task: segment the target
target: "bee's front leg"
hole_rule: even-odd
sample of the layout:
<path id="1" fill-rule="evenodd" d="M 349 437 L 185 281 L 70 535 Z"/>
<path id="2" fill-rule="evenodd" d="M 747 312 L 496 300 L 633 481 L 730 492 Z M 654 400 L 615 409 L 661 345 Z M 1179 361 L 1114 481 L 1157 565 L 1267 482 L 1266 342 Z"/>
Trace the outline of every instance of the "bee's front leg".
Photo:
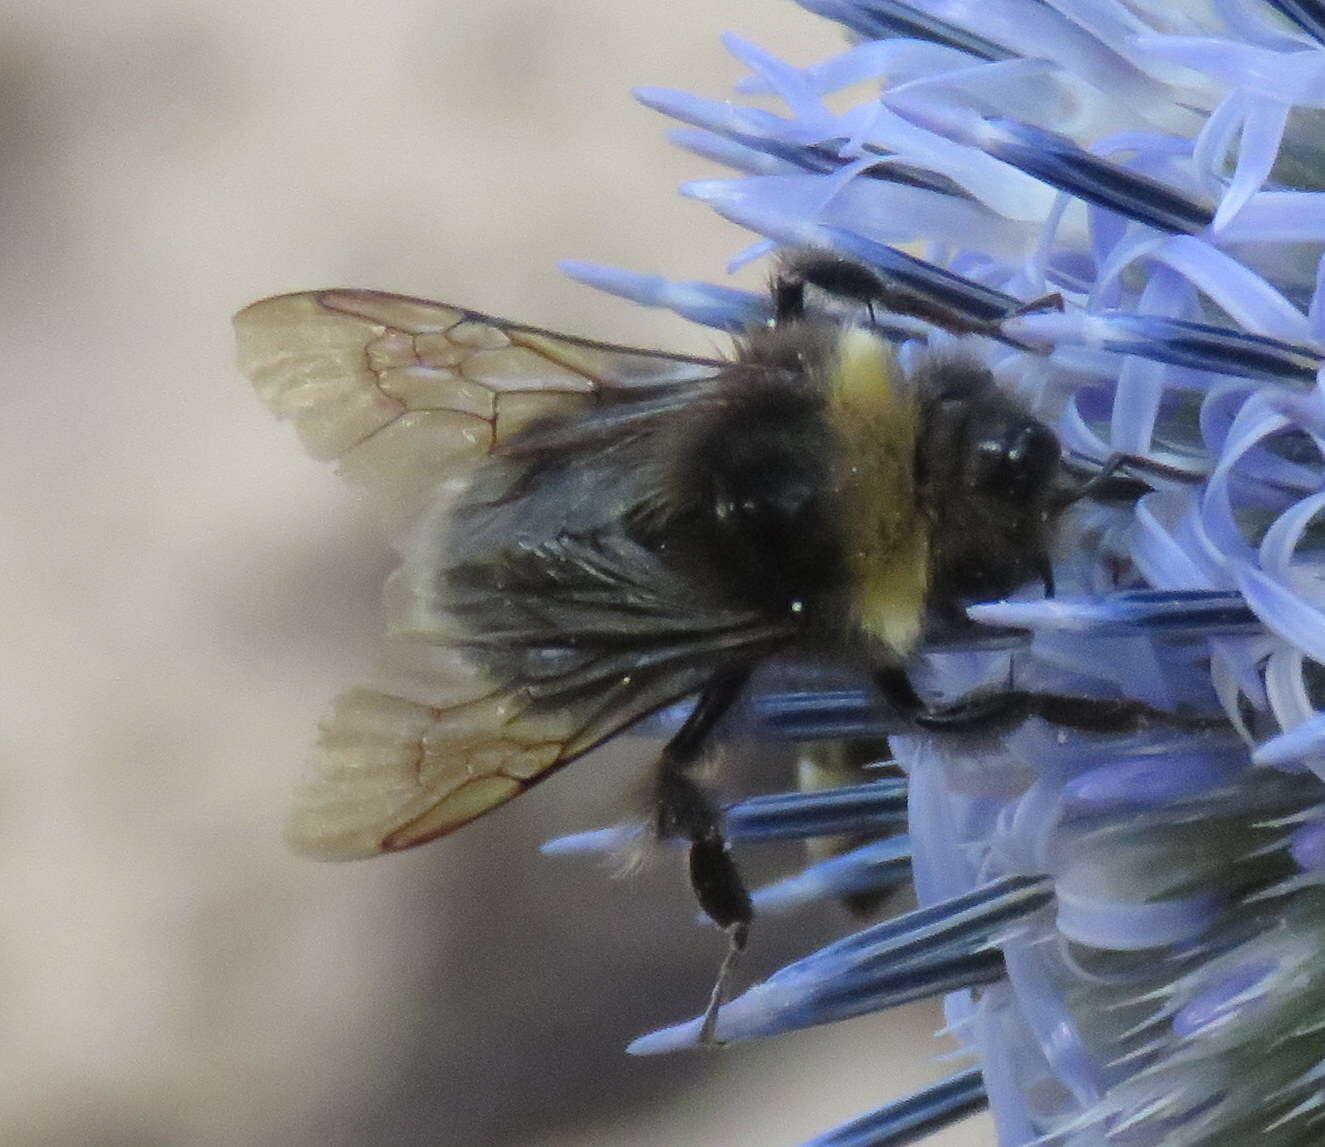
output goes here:
<path id="1" fill-rule="evenodd" d="M 727 984 L 737 958 L 746 946 L 753 913 L 750 895 L 736 865 L 721 826 L 721 812 L 689 773 L 715 726 L 740 695 L 751 673 L 747 667 L 718 673 L 707 683 L 687 720 L 663 749 L 659 767 L 657 797 L 657 831 L 661 837 L 689 840 L 689 872 L 692 889 L 703 912 L 728 935 L 729 947 L 705 1012 L 700 1039 L 703 1044 L 713 1044 L 719 1007 L 725 1001 Z"/>
<path id="2" fill-rule="evenodd" d="M 1038 717 L 1053 725 L 1090 733 L 1123 734 L 1154 726 L 1205 731 L 1226 727 L 1223 716 L 1158 709 L 1142 701 L 1123 698 L 1100 698 L 1009 689 L 976 692 L 948 705 L 930 708 L 920 699 L 902 668 L 891 667 L 874 672 L 874 682 L 882 697 L 894 711 L 922 729 L 933 732 L 978 732 L 1012 728 L 1031 717 Z"/>

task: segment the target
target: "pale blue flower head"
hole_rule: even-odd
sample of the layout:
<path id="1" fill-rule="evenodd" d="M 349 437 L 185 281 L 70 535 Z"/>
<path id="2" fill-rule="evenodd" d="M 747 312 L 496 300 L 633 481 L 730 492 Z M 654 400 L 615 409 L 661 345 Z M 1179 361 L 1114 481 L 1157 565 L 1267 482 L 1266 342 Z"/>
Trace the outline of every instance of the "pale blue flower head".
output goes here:
<path id="1" fill-rule="evenodd" d="M 761 236 L 737 261 L 792 244 L 846 253 L 988 333 L 965 340 L 1003 383 L 1055 426 L 1068 457 L 1090 467 L 1121 451 L 1158 463 L 1137 505 L 1081 508 L 1062 545 L 1054 600 L 1035 594 L 972 608 L 975 620 L 1031 636 L 923 653 L 916 673 L 928 696 L 949 697 L 1014 678 L 1021 688 L 1139 699 L 1165 709 L 1224 709 L 1226 733 L 1151 728 L 1125 737 L 1091 737 L 1032 722 L 993 738 L 893 735 L 891 748 L 909 776 L 834 793 L 757 799 L 727 811 L 734 840 L 871 831 L 883 841 L 816 866 L 758 897 L 764 915 L 819 897 L 883 888 L 911 873 L 921 907 L 805 957 L 724 1007 L 717 1034 L 730 1041 L 843 1018 L 924 995 L 944 995 L 948 1021 L 974 1065 L 927 1092 L 815 1140 L 819 1147 L 901 1144 L 989 1102 L 1003 1147 L 1043 1143 L 1077 1147 L 1305 1147 L 1325 1142 L 1325 441 L 1321 374 L 1325 341 L 1325 6 L 1315 0 L 801 0 L 851 33 L 847 50 L 810 68 L 794 68 L 735 36 L 727 46 L 751 70 L 740 91 L 776 95 L 781 112 L 649 87 L 638 98 L 685 124 L 675 141 L 740 173 L 688 184 L 683 191 Z M 759 295 L 572 263 L 577 278 L 710 325 L 734 329 L 768 314 Z M 864 696 L 848 691 L 762 698 L 767 725 L 800 740 L 878 732 Z M 902 348 L 948 337 L 913 317 L 877 316 Z M 696 1023 L 645 1036 L 635 1050 L 662 1051 L 694 1042 Z M 870 80 L 876 94 L 844 112 L 831 111 L 825 95 Z M 1025 307 L 1058 293 L 1062 311 Z"/>

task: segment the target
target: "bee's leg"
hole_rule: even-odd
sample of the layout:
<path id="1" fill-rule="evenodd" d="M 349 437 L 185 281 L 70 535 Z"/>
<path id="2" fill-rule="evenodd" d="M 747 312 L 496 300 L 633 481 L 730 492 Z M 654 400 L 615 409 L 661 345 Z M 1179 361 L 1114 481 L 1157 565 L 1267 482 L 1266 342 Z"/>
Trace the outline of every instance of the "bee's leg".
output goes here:
<path id="1" fill-rule="evenodd" d="M 780 324 L 803 317 L 805 313 L 805 280 L 796 276 L 780 272 L 773 280 L 771 291 L 774 307 L 775 323 Z"/>
<path id="2" fill-rule="evenodd" d="M 820 251 L 806 250 L 784 256 L 772 284 L 775 320 L 779 323 L 804 317 L 805 311 L 805 290 L 813 286 L 825 294 L 864 305 L 868 308 L 873 320 L 873 306 L 877 301 L 889 309 L 889 296 L 898 293 L 889 287 L 873 272 L 859 263 Z"/>
<path id="3" fill-rule="evenodd" d="M 1055 595 L 1056 586 L 1052 562 L 1047 553 L 1041 553 L 1036 557 L 1035 564 L 1036 575 L 1043 585 L 1045 597 L 1052 599 Z"/>
<path id="4" fill-rule="evenodd" d="M 1226 723 L 1222 716 L 1166 711 L 1137 700 L 1097 698 L 1009 689 L 976 693 L 949 705 L 929 709 L 915 692 L 903 669 L 894 667 L 876 671 L 873 681 L 886 702 L 900 715 L 922 729 L 938 732 L 978 732 L 1013 728 L 1033 716 L 1052 724 L 1085 732 L 1123 734 L 1154 726 L 1202 731 L 1223 728 Z"/>
<path id="5" fill-rule="evenodd" d="M 978 334 L 1004 339 L 1013 345 L 1024 345 L 1001 334 L 1001 322 L 1013 315 L 1049 310 L 1062 310 L 1062 295 L 1051 294 L 1032 301 L 1007 314 L 988 319 L 976 319 L 923 294 L 908 289 L 855 261 L 820 250 L 792 252 L 784 258 L 772 283 L 775 323 L 802 318 L 806 309 L 805 290 L 811 286 L 827 295 L 864 306 L 874 322 L 876 305 L 885 311 L 920 319 L 956 334 Z"/>
<path id="6" fill-rule="evenodd" d="M 1165 464 L 1143 456 L 1116 451 L 1109 456 L 1098 470 L 1052 495 L 1051 502 L 1054 509 L 1059 510 L 1084 499 L 1100 502 L 1118 502 L 1133 503 L 1142 496 L 1153 491 L 1154 487 L 1142 479 L 1119 471 L 1130 470 L 1190 484 L 1199 482 L 1204 478 L 1201 474 Z M 1073 476 L 1080 470 L 1069 458 L 1064 467 Z"/>
<path id="7" fill-rule="evenodd" d="M 924 702 L 915 691 L 905 670 L 898 666 L 890 666 L 874 670 L 872 679 L 878 693 L 891 710 L 904 719 L 911 720 L 926 711 Z"/>
<path id="8" fill-rule="evenodd" d="M 1115 452 L 1109 456 L 1097 472 L 1078 484 L 1059 494 L 1054 498 L 1055 508 L 1063 508 L 1082 500 L 1112 501 L 1118 500 L 1135 502 L 1141 495 L 1151 492 L 1151 487 L 1138 479 L 1118 474 L 1119 470 L 1128 465 L 1136 456 Z"/>
<path id="9" fill-rule="evenodd" d="M 1018 307 L 1012 312 L 1012 316 L 1019 316 L 1053 311 L 1062 312 L 1065 307 L 1063 296 L 1058 292 L 1051 292 L 1025 303 Z"/>
<path id="10" fill-rule="evenodd" d="M 736 960 L 746 945 L 753 912 L 749 893 L 733 859 L 721 826 L 721 813 L 689 772 L 717 723 L 739 697 L 750 675 L 749 667 L 716 673 L 706 684 L 688 718 L 663 749 L 659 768 L 657 798 L 657 829 L 660 837 L 688 839 L 690 883 L 702 911 L 728 935 L 729 946 L 704 1015 L 700 1043 L 712 1044 L 719 1007 L 725 1000 L 727 985 Z"/>
<path id="11" fill-rule="evenodd" d="M 821 251 L 807 250 L 785 257 L 771 287 L 776 323 L 802 318 L 805 313 L 805 292 L 807 287 L 814 287 L 825 294 L 866 307 L 872 320 L 876 304 L 885 310 L 922 319 L 956 333 L 988 333 L 989 323 L 977 323 L 928 298 L 894 285 L 857 262 Z"/>

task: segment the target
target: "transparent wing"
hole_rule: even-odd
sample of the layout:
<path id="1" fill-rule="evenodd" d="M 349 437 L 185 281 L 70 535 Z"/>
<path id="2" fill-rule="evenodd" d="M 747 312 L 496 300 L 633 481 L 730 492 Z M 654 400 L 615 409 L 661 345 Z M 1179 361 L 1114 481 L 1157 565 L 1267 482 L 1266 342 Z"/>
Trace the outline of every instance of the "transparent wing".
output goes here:
<path id="1" fill-rule="evenodd" d="M 733 641 L 675 651 L 666 663 L 621 672 L 569 671 L 564 694 L 550 703 L 537 697 L 541 686 L 555 692 L 559 685 L 551 679 L 517 686 L 491 678 L 460 641 L 453 644 L 415 643 L 392 639 L 379 683 L 341 694 L 327 718 L 287 826 L 287 840 L 300 851 L 325 859 L 353 859 L 412 847 L 451 832 L 504 803 L 655 708 L 699 690 Z"/>
<path id="2" fill-rule="evenodd" d="M 788 624 L 737 609 L 703 608 L 688 581 L 663 567 L 648 550 L 618 536 L 603 547 L 588 539 L 558 539 L 559 564 L 547 579 L 520 582 L 518 569 L 503 599 L 502 619 L 475 633 L 462 618 L 470 613 L 458 599 L 449 610 L 429 610 L 424 625 L 410 624 L 421 608 L 410 578 L 394 577 L 388 584 L 387 607 L 392 629 L 377 682 L 341 695 L 327 721 L 299 793 L 287 836 L 298 849 L 328 859 L 349 859 L 410 847 L 453 831 L 506 801 L 654 709 L 699 690 L 714 671 L 735 661 L 758 661 L 788 640 Z"/>
<path id="3" fill-rule="evenodd" d="M 363 490 L 387 526 L 403 561 L 387 586 L 388 639 L 376 682 L 343 693 L 324 722 L 287 830 L 291 844 L 325 859 L 349 859 L 399 850 L 448 833 L 504 802 L 654 708 L 697 690 L 718 663 L 778 638 L 747 615 L 696 616 L 690 587 L 628 562 L 573 561 L 561 591 L 605 602 L 630 599 L 619 619 L 608 604 L 579 616 L 586 627 L 606 622 L 612 639 L 599 649 L 581 633 L 547 635 L 525 650 L 519 673 L 493 665 L 492 635 L 468 633 L 435 594 L 446 553 L 451 502 L 484 457 L 537 417 L 589 407 L 610 389 L 641 388 L 641 409 L 657 405 L 656 390 L 681 384 L 714 379 L 732 364 L 607 345 L 513 324 L 455 307 L 376 292 L 329 290 L 271 298 L 236 315 L 240 364 L 275 414 L 291 419 L 312 456 L 336 461 L 340 474 Z"/>
<path id="4" fill-rule="evenodd" d="M 712 378 L 730 365 L 719 361 L 631 349 L 557 334 L 434 302 L 372 291 L 324 290 L 274 297 L 251 305 L 235 317 L 240 365 L 272 411 L 293 421 L 308 451 L 316 458 L 336 461 L 339 472 L 364 493 L 394 539 L 415 520 L 421 511 L 456 492 L 474 465 L 496 446 L 540 416 L 590 406 L 606 388 L 658 386 Z"/>

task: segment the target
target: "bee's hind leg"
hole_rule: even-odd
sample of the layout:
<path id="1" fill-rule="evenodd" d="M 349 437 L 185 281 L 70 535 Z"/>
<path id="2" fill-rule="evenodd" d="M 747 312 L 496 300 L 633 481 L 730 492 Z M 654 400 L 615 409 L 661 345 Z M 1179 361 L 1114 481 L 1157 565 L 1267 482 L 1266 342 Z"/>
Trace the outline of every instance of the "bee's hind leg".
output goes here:
<path id="1" fill-rule="evenodd" d="M 1126 734 L 1149 726 L 1204 731 L 1226 727 L 1223 716 L 1163 710 L 1134 699 L 1089 697 L 1011 689 L 977 692 L 943 707 L 928 708 L 914 690 L 903 669 L 892 667 L 876 671 L 873 680 L 882 697 L 894 711 L 921 729 L 934 732 L 981 732 L 1012 728 L 1031 717 L 1038 717 L 1053 725 L 1091 733 Z"/>
<path id="2" fill-rule="evenodd" d="M 659 767 L 657 795 L 657 831 L 661 837 L 689 840 L 689 872 L 692 889 L 703 912 L 728 935 L 729 946 L 704 1015 L 700 1038 L 701 1044 L 713 1044 L 718 1011 L 726 996 L 727 985 L 736 960 L 746 946 L 753 911 L 749 893 L 736 865 L 721 826 L 721 813 L 689 772 L 716 725 L 740 695 L 750 675 L 749 668 L 720 671 L 708 681 L 686 721 L 663 749 Z"/>

